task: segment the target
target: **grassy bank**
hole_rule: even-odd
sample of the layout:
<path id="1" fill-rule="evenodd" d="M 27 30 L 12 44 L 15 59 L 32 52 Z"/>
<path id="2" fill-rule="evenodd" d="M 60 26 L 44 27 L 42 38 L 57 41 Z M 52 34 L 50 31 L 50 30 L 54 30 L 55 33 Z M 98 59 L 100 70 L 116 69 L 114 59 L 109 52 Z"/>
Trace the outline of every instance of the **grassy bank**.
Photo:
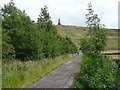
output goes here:
<path id="1" fill-rule="evenodd" d="M 80 48 L 80 42 L 81 44 L 80 39 L 82 39 L 88 32 L 89 31 L 85 28 L 84 28 L 77 26 L 68 26 L 60 25 L 62 26 L 57 26 L 58 33 L 62 36 L 65 37 L 66 35 L 70 37 L 73 42 L 74 42 L 78 49 Z M 117 51 L 115 50 L 120 50 L 120 47 L 117 46 L 119 46 L 120 42 L 117 41 L 120 39 L 120 37 L 118 37 L 118 34 L 120 34 L 120 31 L 107 29 L 108 37 L 106 51 L 114 50 Z M 114 58 L 118 57 L 117 58 L 120 56 L 116 55 L 109 55 L 110 57 Z"/>
<path id="2" fill-rule="evenodd" d="M 72 60 L 70 59 L 74 56 L 70 54 L 68 55 L 60 56 L 54 59 L 46 59 L 38 61 L 30 61 L 24 62 L 26 61 L 22 62 L 17 60 L 12 60 L 9 62 L 5 62 L 3 66 L 4 66 L 3 73 L 3 88 L 18 88 L 31 87 L 31 85 L 39 80 L 50 73 L 50 72 L 54 70 L 60 66 L 64 63 L 70 60 Z"/>
<path id="3" fill-rule="evenodd" d="M 57 26 L 57 28 L 58 32 L 61 36 L 66 37 L 66 35 L 70 37 L 73 42 L 75 43 L 78 48 L 81 47 L 79 46 L 80 40 L 80 39 L 84 37 L 86 34 L 87 32 L 88 31 L 80 27 L 74 26 L 66 26 L 60 25 L 62 26 Z"/>
<path id="4" fill-rule="evenodd" d="M 0 90 L 2 89 L 2 60 L 0 60 Z"/>
<path id="5" fill-rule="evenodd" d="M 86 28 L 79 27 L 77 26 L 66 26 L 60 25 L 62 26 L 57 26 L 58 33 L 62 36 L 65 37 L 67 34 L 71 39 L 71 40 L 74 42 L 79 49 L 80 45 L 79 47 L 80 41 L 80 39 L 84 37 L 88 31 Z M 120 47 L 117 46 L 120 44 L 120 42 L 119 44 L 118 39 L 120 39 L 118 36 L 119 33 L 120 35 L 120 31 L 118 31 L 107 29 L 108 34 L 107 47 L 106 49 L 109 50 L 118 50 L 119 49 L 120 51 Z"/>

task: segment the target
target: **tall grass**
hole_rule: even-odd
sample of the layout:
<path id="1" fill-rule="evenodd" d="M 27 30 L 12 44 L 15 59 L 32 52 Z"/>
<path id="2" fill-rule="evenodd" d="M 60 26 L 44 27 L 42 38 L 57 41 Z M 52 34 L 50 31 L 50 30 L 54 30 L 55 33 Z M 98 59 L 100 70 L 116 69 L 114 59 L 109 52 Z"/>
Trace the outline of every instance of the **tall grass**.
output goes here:
<path id="1" fill-rule="evenodd" d="M 5 62 L 3 66 L 3 88 L 18 88 L 31 87 L 31 85 L 39 80 L 50 73 L 50 72 L 54 70 L 67 61 L 68 61 L 74 56 L 70 54 L 71 55 L 68 55 L 60 56 L 54 59 L 46 59 L 38 61 L 31 61 L 23 62 L 16 60 L 12 60 L 9 62 Z"/>
<path id="2" fill-rule="evenodd" d="M 2 60 L 0 60 L 0 90 L 2 89 Z"/>

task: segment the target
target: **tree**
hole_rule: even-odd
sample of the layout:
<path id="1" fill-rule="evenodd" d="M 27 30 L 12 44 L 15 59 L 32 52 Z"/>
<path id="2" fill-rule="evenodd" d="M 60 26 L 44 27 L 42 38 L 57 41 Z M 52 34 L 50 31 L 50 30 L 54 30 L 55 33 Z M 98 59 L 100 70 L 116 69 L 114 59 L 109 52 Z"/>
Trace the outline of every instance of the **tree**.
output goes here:
<path id="1" fill-rule="evenodd" d="M 51 31 L 53 29 L 52 26 L 53 28 L 52 21 L 50 19 L 50 15 L 49 14 L 46 6 L 43 7 L 45 8 L 41 8 L 41 12 L 37 21 L 38 26 L 43 29 L 47 31 Z"/>
<path id="2" fill-rule="evenodd" d="M 33 35 L 34 33 L 33 32 L 35 28 L 34 29 L 34 25 L 33 23 L 30 19 L 25 12 L 24 10 L 23 12 L 17 8 L 13 2 L 12 0 L 11 2 L 10 2 L 1 9 L 1 14 L 3 18 L 2 23 L 2 28 L 5 29 L 9 36 L 10 37 L 12 46 L 14 47 L 15 53 L 16 58 L 24 60 L 24 59 L 33 58 L 33 57 L 37 50 L 35 51 L 34 52 L 34 48 L 36 44 L 37 43 L 33 43 L 34 41 L 34 35 Z"/>
<path id="3" fill-rule="evenodd" d="M 89 28 L 89 32 L 85 38 L 86 39 L 81 40 L 81 48 L 82 52 L 86 54 L 91 56 L 95 56 L 100 55 L 101 51 L 104 51 L 106 45 L 107 35 L 105 29 L 103 29 L 104 25 L 100 24 L 100 19 L 99 19 L 97 14 L 94 14 L 94 11 L 92 9 L 92 4 L 90 3 L 89 5 L 88 3 L 88 7 L 87 11 L 88 9 L 88 14 L 86 14 L 86 19 L 87 19 L 86 23 Z"/>
<path id="4" fill-rule="evenodd" d="M 13 45 L 11 43 L 11 38 L 9 37 L 7 32 L 5 31 L 7 30 L 2 29 L 2 58 L 5 59 L 6 57 L 6 59 L 15 57 L 15 53 Z"/>
<path id="5" fill-rule="evenodd" d="M 105 89 L 117 88 L 118 81 L 117 80 L 117 73 L 118 67 L 116 63 L 111 59 L 108 57 L 104 55 L 101 55 L 101 50 L 102 52 L 105 48 L 106 42 L 107 37 L 106 32 L 103 28 L 102 26 L 101 28 L 100 19 L 99 20 L 98 15 L 93 13 L 92 6 L 91 2 L 89 5 L 88 3 L 88 9 L 86 9 L 90 12 L 87 14 L 86 13 L 87 25 L 89 27 L 89 31 L 87 35 L 83 40 L 82 38 L 81 47 L 82 51 L 84 55 L 83 57 L 82 64 L 80 70 L 80 71 L 76 77 L 75 86 L 77 88 L 107 88 Z"/>
<path id="6" fill-rule="evenodd" d="M 13 46 L 13 48 L 15 52 L 15 58 L 23 60 L 31 59 L 35 59 L 35 60 L 43 58 L 47 58 L 51 57 L 53 58 L 59 55 L 67 53 L 73 53 L 74 51 L 74 47 L 73 43 L 70 42 L 70 40 L 68 40 L 58 35 L 56 26 L 52 24 L 52 21 L 50 20 L 50 16 L 49 14 L 46 6 L 43 8 L 41 8 L 41 12 L 38 18 L 37 24 L 29 18 L 25 12 L 25 10 L 23 11 L 17 8 L 13 2 L 14 1 L 11 1 L 0 10 L 2 18 L 2 26 L 3 30 L 7 33 L 7 38 L 10 38 L 10 42 L 8 41 L 4 41 L 7 42 L 5 45 L 3 41 L 3 51 L 5 51 L 6 48 L 11 49 Z M 63 49 L 65 45 L 66 47 L 67 48 Z M 10 48 L 7 47 L 9 44 Z M 7 54 L 10 52 L 4 52 L 7 53 Z M 68 52 L 66 51 L 67 49 L 68 51 Z M 4 56 L 7 57 L 7 56 L 8 55 Z M 67 42 L 67 46 L 66 44 Z M 69 47 L 69 51 L 68 49 Z M 73 52 L 70 52 L 71 51 Z"/>
<path id="7" fill-rule="evenodd" d="M 87 21 L 86 22 L 88 27 L 91 29 L 96 28 L 94 29 L 99 28 L 100 20 L 101 19 L 99 19 L 97 14 L 94 14 L 94 10 L 92 10 L 92 4 L 90 2 L 88 5 L 88 9 L 87 9 L 89 13 L 85 15 L 87 16 L 86 17 Z"/>

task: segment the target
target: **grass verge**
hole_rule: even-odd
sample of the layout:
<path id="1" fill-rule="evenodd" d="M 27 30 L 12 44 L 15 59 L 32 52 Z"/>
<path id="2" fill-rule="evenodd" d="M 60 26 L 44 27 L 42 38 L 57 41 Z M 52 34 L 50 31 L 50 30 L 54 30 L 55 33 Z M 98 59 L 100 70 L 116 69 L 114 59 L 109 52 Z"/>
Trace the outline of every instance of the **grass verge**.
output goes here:
<path id="1" fill-rule="evenodd" d="M 0 60 L 0 90 L 2 89 L 2 60 Z"/>
<path id="2" fill-rule="evenodd" d="M 3 66 L 3 83 L 2 87 L 5 88 L 24 88 L 31 87 L 31 85 L 39 80 L 50 73 L 50 72 L 54 70 L 66 62 L 70 60 L 71 60 L 71 59 L 74 55 L 69 54 L 69 55 L 60 56 L 54 59 L 46 59 L 38 61 L 29 61 L 25 62 L 24 60 L 24 62 L 16 60 L 12 60 L 9 62 L 5 62 Z"/>

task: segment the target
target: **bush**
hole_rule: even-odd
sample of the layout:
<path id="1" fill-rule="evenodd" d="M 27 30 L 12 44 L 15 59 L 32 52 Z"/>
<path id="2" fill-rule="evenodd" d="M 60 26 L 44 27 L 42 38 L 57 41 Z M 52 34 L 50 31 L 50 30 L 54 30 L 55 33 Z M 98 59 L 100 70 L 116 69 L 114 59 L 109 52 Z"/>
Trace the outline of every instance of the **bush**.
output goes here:
<path id="1" fill-rule="evenodd" d="M 118 67 L 116 63 L 111 59 L 105 56 L 95 57 L 93 58 L 84 56 L 83 59 L 81 68 L 79 73 L 77 74 L 75 82 L 75 88 L 117 88 L 117 73 Z"/>
<path id="2" fill-rule="evenodd" d="M 104 51 L 106 45 L 107 35 L 105 29 L 99 29 L 95 30 L 92 31 L 91 29 L 88 34 L 85 38 L 81 40 L 81 49 L 84 55 L 85 54 L 91 56 L 91 55 L 94 56 L 98 55 L 103 51 Z"/>
<path id="3" fill-rule="evenodd" d="M 3 60 L 4 58 L 8 59 L 6 58 L 11 58 L 15 57 L 15 53 L 13 45 L 10 43 L 11 41 L 10 37 L 9 37 L 7 32 L 3 29 L 2 30 L 2 56 Z"/>
<path id="4" fill-rule="evenodd" d="M 118 67 L 116 63 L 111 59 L 105 56 L 101 55 L 101 52 L 104 51 L 106 44 L 107 37 L 107 33 L 106 33 L 105 29 L 101 28 L 100 25 L 100 18 L 99 20 L 98 15 L 93 13 L 92 7 L 91 3 L 89 4 L 88 5 L 88 9 L 86 9 L 90 12 L 87 14 L 86 13 L 87 22 L 87 26 L 89 26 L 90 30 L 86 37 L 81 41 L 81 49 L 84 55 L 82 65 L 80 71 L 76 77 L 75 86 L 77 88 L 118 88 L 119 86 L 119 81 L 116 79 L 119 79 L 118 71 Z M 103 24 L 102 26 L 104 26 Z"/>
<path id="5" fill-rule="evenodd" d="M 2 28 L 6 30 L 4 31 L 7 32 L 7 36 L 3 35 L 3 57 L 6 58 L 10 58 L 7 56 L 13 56 L 11 55 L 13 48 L 15 52 L 15 58 L 21 60 L 27 60 L 29 59 L 36 60 L 44 58 L 53 58 L 62 54 L 71 53 L 77 52 L 76 51 L 76 46 L 71 41 L 68 37 L 68 39 L 62 37 L 58 35 L 57 30 L 57 28 L 53 24 L 52 22 L 46 6 L 43 8 L 41 8 L 41 10 L 40 14 L 36 23 L 29 18 L 25 12 L 26 11 L 22 11 L 16 7 L 12 0 L 6 5 L 4 5 L 4 7 L 0 9 L 0 14 L 2 17 Z M 11 40 L 10 44 L 9 42 L 10 41 L 6 39 L 10 39 Z"/>

